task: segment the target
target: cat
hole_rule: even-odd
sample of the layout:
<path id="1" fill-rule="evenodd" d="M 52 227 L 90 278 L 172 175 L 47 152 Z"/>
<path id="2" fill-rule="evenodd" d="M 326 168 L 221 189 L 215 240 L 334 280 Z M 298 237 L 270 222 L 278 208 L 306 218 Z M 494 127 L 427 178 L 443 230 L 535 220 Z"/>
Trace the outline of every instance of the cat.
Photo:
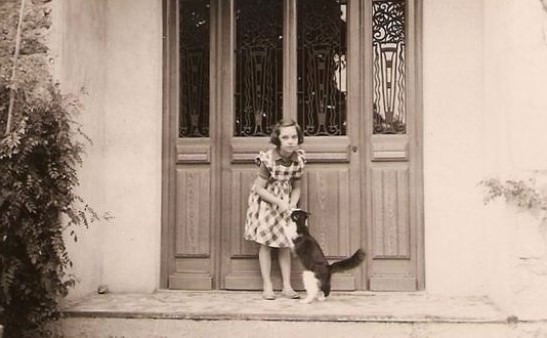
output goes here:
<path id="1" fill-rule="evenodd" d="M 305 299 L 301 300 L 302 303 L 310 303 L 315 299 L 323 301 L 329 296 L 331 289 L 331 277 L 333 273 L 339 272 L 355 268 L 363 262 L 365 255 L 363 250 L 359 249 L 349 258 L 329 264 L 319 244 L 310 233 L 307 224 L 309 213 L 301 209 L 293 209 L 285 232 L 291 243 L 291 249 L 299 259 L 304 269 L 302 274 L 303 282 L 307 295 Z"/>

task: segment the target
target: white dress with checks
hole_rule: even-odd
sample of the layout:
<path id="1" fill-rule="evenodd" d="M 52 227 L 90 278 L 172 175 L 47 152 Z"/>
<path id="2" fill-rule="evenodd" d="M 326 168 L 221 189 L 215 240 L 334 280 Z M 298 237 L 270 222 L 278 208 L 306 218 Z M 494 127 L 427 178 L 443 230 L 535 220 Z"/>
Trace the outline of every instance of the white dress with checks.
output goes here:
<path id="1" fill-rule="evenodd" d="M 244 238 L 267 246 L 280 248 L 289 247 L 289 243 L 287 238 L 284 233 L 284 229 L 290 217 L 289 213 L 280 214 L 277 205 L 273 205 L 266 201 L 262 200 L 255 190 L 255 184 L 252 185 L 248 201 L 248 207 L 245 226 Z M 265 188 L 274 195 L 283 200 L 289 200 L 292 189 L 292 184 L 294 179 L 298 179 L 302 177 L 305 164 L 305 155 L 304 151 L 300 149 L 296 151 L 296 161 L 292 161 L 290 165 L 277 164 L 273 155 L 274 149 L 264 152 L 260 152 L 256 159 L 257 166 L 264 164 L 270 175 Z"/>

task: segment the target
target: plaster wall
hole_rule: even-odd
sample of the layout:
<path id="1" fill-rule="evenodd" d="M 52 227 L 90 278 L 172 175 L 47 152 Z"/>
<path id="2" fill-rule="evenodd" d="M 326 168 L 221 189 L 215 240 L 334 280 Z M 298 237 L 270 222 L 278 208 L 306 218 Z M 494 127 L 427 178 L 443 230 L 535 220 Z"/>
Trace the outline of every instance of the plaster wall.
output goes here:
<path id="1" fill-rule="evenodd" d="M 497 143 L 491 138 L 489 148 L 497 153 L 495 174 L 503 179 L 526 179 L 533 177 L 537 179 L 537 187 L 545 191 L 547 160 L 545 146 L 547 138 L 542 126 L 547 123 L 547 97 L 544 92 L 547 85 L 547 8 L 543 8 L 541 2 L 532 0 L 522 1 L 508 0 L 502 1 L 486 0 L 485 5 L 489 14 L 485 19 L 488 54 L 485 59 L 485 73 L 488 79 L 486 100 L 488 121 L 498 120 L 493 131 L 488 134 L 497 139 Z M 547 292 L 544 287 L 547 283 L 547 239 L 545 231 L 546 223 L 541 221 L 541 214 L 532 215 L 500 202 L 488 207 L 486 222 L 491 226 L 491 233 L 496 234 L 490 244 L 497 259 L 492 260 L 492 273 L 489 283 L 488 293 L 499 304 L 510 312 L 527 319 L 544 318 L 547 314 L 543 306 L 547 301 Z"/>
<path id="2" fill-rule="evenodd" d="M 89 1 L 82 0 L 52 1 L 52 25 L 49 37 L 50 55 L 53 61 L 54 77 L 60 84 L 62 93 L 78 96 L 82 107 L 82 113 L 74 118 L 83 126 L 83 131 L 93 141 L 92 145 L 86 143 L 86 153 L 83 158 L 84 164 L 80 172 L 80 186 L 79 193 L 97 212 L 102 213 L 106 208 L 104 197 L 105 191 L 104 171 L 105 151 L 104 139 L 105 135 L 105 90 L 104 86 L 106 70 L 104 66 L 105 58 L 104 50 L 106 45 L 106 0 Z M 72 272 L 77 276 L 78 284 L 71 294 L 75 296 L 89 292 L 102 283 L 103 269 L 103 248 L 102 241 L 105 223 L 94 223 L 88 229 L 82 228 L 76 229 L 78 240 L 75 244 L 67 235 L 66 240 L 74 265 Z"/>
<path id="3" fill-rule="evenodd" d="M 93 145 L 88 146 L 81 175 L 81 196 L 100 214 L 108 213 L 112 219 L 93 223 L 88 230 L 79 231 L 79 241 L 71 246 L 76 273 L 81 281 L 72 296 L 95 291 L 99 285 L 106 285 L 111 292 L 151 292 L 158 286 L 159 274 L 161 215 L 161 138 L 162 103 L 162 8 L 160 0 L 93 0 L 65 0 L 56 2 L 54 12 L 60 14 L 55 18 L 52 39 L 57 75 L 65 92 L 77 94 L 84 88 L 81 98 L 84 108 L 80 119 L 85 131 L 93 141 Z"/>
<path id="4" fill-rule="evenodd" d="M 424 192 L 426 287 L 427 292 L 460 295 L 481 294 L 485 290 L 488 273 L 484 268 L 491 257 L 488 247 L 488 233 L 482 225 L 482 200 L 477 185 L 485 176 L 487 164 L 483 149 L 484 131 L 484 67 L 483 8 L 482 1 L 470 0 L 451 0 L 443 1 L 425 0 L 423 4 L 423 68 L 424 138 Z"/>
<path id="5" fill-rule="evenodd" d="M 541 130 L 547 121 L 547 97 L 544 93 L 547 80 L 547 39 L 545 28 L 547 13 L 537 0 L 470 0 L 442 1 L 424 0 L 424 141 L 426 288 L 428 292 L 459 295 L 486 294 L 507 311 L 526 318 L 540 318 L 545 315 L 541 307 L 547 299 L 543 285 L 547 284 L 546 238 L 538 219 L 499 202 L 485 206 L 482 202 L 483 190 L 477 184 L 483 179 L 492 177 L 524 179 L 538 174 L 533 171 L 545 171 L 547 160 L 544 146 L 547 142 L 547 135 Z"/>
<path id="6" fill-rule="evenodd" d="M 115 218 L 104 226 L 103 247 L 103 281 L 113 292 L 152 291 L 158 286 L 160 261 L 161 205 L 161 135 L 162 113 L 162 6 L 160 0 L 117 0 L 107 2 L 107 30 L 106 61 L 105 118 L 108 123 L 105 127 L 105 185 L 108 189 L 105 194 L 106 205 Z"/>

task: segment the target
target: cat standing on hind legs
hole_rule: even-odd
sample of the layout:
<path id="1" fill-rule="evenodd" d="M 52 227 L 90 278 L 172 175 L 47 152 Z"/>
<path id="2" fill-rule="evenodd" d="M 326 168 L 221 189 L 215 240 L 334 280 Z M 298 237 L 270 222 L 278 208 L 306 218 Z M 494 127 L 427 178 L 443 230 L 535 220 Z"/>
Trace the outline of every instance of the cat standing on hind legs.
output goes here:
<path id="1" fill-rule="evenodd" d="M 309 303 L 316 299 L 322 301 L 330 295 L 331 287 L 331 278 L 333 273 L 344 271 L 355 268 L 361 264 L 366 254 L 360 248 L 349 258 L 329 264 L 319 244 L 310 233 L 307 224 L 309 213 L 301 209 L 293 209 L 291 213 L 291 221 L 285 229 L 285 234 L 292 244 L 292 250 L 300 260 L 304 269 L 302 276 L 307 295 L 301 302 L 305 303 Z"/>

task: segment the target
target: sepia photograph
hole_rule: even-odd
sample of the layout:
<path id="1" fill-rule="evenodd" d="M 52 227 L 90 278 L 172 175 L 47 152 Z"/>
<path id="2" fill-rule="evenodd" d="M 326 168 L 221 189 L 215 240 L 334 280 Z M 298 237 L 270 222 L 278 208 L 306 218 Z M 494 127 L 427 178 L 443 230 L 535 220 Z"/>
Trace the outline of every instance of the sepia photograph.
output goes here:
<path id="1" fill-rule="evenodd" d="M 88 338 L 279 338 L 547 338 L 547 0 L 0 0 L 0 338 L 49 337 Z"/>

